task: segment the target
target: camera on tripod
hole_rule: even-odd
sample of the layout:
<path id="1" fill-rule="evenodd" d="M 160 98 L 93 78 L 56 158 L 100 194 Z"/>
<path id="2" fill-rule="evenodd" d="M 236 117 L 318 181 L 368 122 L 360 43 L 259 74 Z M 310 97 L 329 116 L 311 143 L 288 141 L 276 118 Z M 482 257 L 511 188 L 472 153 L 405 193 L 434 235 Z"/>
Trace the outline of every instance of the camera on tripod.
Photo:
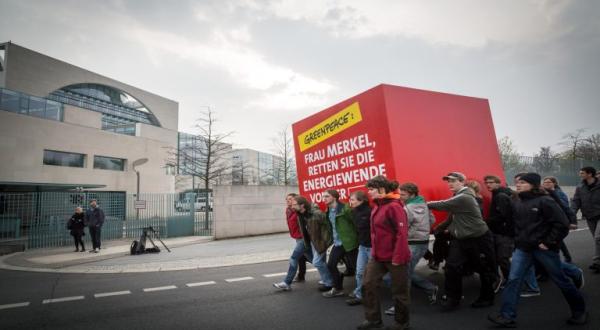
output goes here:
<path id="1" fill-rule="evenodd" d="M 150 227 L 146 227 L 142 228 L 142 233 L 139 240 L 134 240 L 131 245 L 130 250 L 130 255 L 137 255 L 147 253 L 159 253 L 160 251 L 159 247 L 153 242 L 152 236 L 159 241 L 165 247 L 168 252 L 171 252 L 169 248 L 166 245 L 160 238 L 159 232 L 155 230 L 151 225 Z M 146 242 L 147 240 L 151 241 L 152 247 L 146 249 Z"/>

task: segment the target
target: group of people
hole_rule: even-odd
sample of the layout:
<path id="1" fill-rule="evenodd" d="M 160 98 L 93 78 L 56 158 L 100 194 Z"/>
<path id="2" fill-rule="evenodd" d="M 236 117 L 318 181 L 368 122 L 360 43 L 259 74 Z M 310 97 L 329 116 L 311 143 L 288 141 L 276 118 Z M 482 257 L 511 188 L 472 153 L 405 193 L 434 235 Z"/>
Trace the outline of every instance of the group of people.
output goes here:
<path id="1" fill-rule="evenodd" d="M 364 305 L 365 320 L 357 329 L 383 328 L 378 287 L 384 282 L 390 285 L 394 306 L 384 312 L 394 316 L 395 323 L 389 329 L 407 329 L 409 324 L 410 285 L 424 290 L 431 305 L 440 301 L 442 312 L 458 309 L 462 301 L 462 277 L 475 273 L 479 275 L 480 289 L 478 298 L 470 305 L 474 308 L 493 307 L 496 294 L 502 290 L 500 312 L 487 315 L 494 324 L 508 328 L 516 327 L 518 298 L 539 295 L 538 279 L 549 278 L 559 287 L 570 308 L 571 316 L 566 322 L 576 325 L 586 324 L 588 317 L 585 300 L 580 291 L 584 284 L 583 271 L 572 263 L 572 258 L 563 240 L 577 225 L 576 213 L 581 211 L 594 237 L 596 251 L 590 270 L 600 273 L 600 202 L 600 181 L 594 168 L 585 167 L 580 170 L 582 181 L 577 187 L 571 204 L 554 177 L 541 178 L 536 172 L 520 173 L 515 178 L 516 192 L 502 185 L 499 176 L 489 175 L 482 178 L 492 197 L 485 217 L 478 184 L 471 184 L 461 172 L 452 172 L 443 177 L 453 195 L 450 199 L 426 202 L 415 183 L 400 184 L 383 176 L 372 177 L 366 184 L 367 192 L 355 191 L 349 197 L 348 205 L 342 203 L 336 190 L 323 191 L 324 211 L 304 197 L 294 194 L 288 194 L 286 214 L 290 234 L 297 242 L 290 258 L 287 274 L 283 281 L 272 284 L 279 290 L 290 291 L 294 282 L 305 281 L 306 262 L 312 263 L 320 275 L 319 288 L 325 298 L 344 296 L 344 277 L 355 276 L 355 287 L 348 295 L 346 303 L 350 305 Z M 439 264 L 444 261 L 444 295 L 439 295 L 437 286 L 414 271 L 421 258 L 428 258 L 430 268 L 439 270 Z M 435 219 L 431 210 L 447 212 L 448 217 L 434 228 Z M 431 231 L 435 236 L 433 253 L 429 251 L 429 239 Z M 343 274 L 338 268 L 341 261 L 347 266 Z M 564 261 L 560 260 L 559 251 L 564 254 Z"/>
<path id="2" fill-rule="evenodd" d="M 70 218 L 67 223 L 67 228 L 74 239 L 75 248 L 75 252 L 82 252 L 86 251 L 83 240 L 83 236 L 85 235 L 84 229 L 87 225 L 92 241 L 92 249 L 88 251 L 91 253 L 98 253 L 101 248 L 101 229 L 105 219 L 104 211 L 98 206 L 96 198 L 89 201 L 89 207 L 84 213 L 82 207 L 77 207 L 74 214 Z"/>

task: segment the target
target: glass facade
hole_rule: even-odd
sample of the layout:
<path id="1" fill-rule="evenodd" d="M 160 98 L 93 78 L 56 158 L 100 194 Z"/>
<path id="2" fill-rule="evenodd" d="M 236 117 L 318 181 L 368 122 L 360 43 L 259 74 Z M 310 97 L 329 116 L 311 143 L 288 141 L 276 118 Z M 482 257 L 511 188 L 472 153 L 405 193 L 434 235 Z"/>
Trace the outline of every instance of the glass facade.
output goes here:
<path id="1" fill-rule="evenodd" d="M 125 169 L 125 159 L 101 156 L 94 156 L 94 167 L 95 169 L 99 169 L 119 171 L 124 171 Z"/>
<path id="2" fill-rule="evenodd" d="M 59 121 L 63 121 L 63 105 L 55 101 L 33 96 L 3 88 L 0 88 L 0 109 L 6 111 L 52 120 Z"/>
<path id="3" fill-rule="evenodd" d="M 73 167 L 77 167 L 81 168 L 85 167 L 85 156 L 84 154 L 65 152 L 49 150 L 44 150 L 43 164 L 46 165 L 60 166 Z"/>
<path id="4" fill-rule="evenodd" d="M 160 127 L 160 124 L 154 115 L 144 106 L 138 101 L 130 95 L 122 91 L 108 86 L 96 84 L 74 84 L 55 91 L 50 94 L 49 98 L 59 102 L 102 113 L 103 115 L 103 129 L 112 127 L 111 123 L 116 123 L 118 125 L 140 123 L 152 125 Z"/>
<path id="5" fill-rule="evenodd" d="M 200 165 L 206 160 L 207 152 L 207 147 L 204 138 L 196 135 L 180 132 L 178 135 L 178 164 L 177 168 L 178 174 L 185 175 L 197 175 L 204 171 Z"/>

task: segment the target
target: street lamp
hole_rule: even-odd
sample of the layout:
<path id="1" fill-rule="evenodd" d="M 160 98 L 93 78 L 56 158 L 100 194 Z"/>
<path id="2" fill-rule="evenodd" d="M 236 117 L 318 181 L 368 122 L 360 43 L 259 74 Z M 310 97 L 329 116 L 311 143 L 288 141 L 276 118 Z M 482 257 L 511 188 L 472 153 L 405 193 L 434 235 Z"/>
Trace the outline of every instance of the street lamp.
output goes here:
<path id="1" fill-rule="evenodd" d="M 147 158 L 141 158 L 134 161 L 133 160 L 132 166 L 132 170 L 137 173 L 136 174 L 137 181 L 136 196 L 136 201 L 139 201 L 140 187 L 140 175 L 139 171 L 136 170 L 136 167 L 144 164 L 149 161 L 148 160 Z M 139 210 L 136 206 L 136 220 L 140 219 L 139 218 Z"/>

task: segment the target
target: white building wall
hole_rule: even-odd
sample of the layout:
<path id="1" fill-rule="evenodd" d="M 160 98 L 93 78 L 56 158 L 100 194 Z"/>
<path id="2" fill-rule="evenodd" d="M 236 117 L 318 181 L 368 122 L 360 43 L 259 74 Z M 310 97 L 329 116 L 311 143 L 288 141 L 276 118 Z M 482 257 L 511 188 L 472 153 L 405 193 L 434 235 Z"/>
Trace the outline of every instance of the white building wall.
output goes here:
<path id="1" fill-rule="evenodd" d="M 131 163 L 138 158 L 148 158 L 149 162 L 137 168 L 141 174 L 141 192 L 174 192 L 174 176 L 167 175 L 164 167 L 167 156 L 166 147 L 176 145 L 177 138 L 176 131 L 162 130 L 162 141 L 113 133 L 74 124 L 43 119 L 0 110 L 0 181 L 5 182 L 53 183 L 62 184 L 94 184 L 107 185 L 101 190 L 124 191 L 132 193 L 136 191 L 136 174 L 131 169 Z M 81 153 L 86 155 L 86 163 L 84 168 L 43 165 L 44 149 L 59 151 Z M 101 170 L 93 168 L 94 155 L 126 159 L 126 171 Z M 72 109 L 66 111 L 67 117 L 73 118 L 82 114 Z"/>

